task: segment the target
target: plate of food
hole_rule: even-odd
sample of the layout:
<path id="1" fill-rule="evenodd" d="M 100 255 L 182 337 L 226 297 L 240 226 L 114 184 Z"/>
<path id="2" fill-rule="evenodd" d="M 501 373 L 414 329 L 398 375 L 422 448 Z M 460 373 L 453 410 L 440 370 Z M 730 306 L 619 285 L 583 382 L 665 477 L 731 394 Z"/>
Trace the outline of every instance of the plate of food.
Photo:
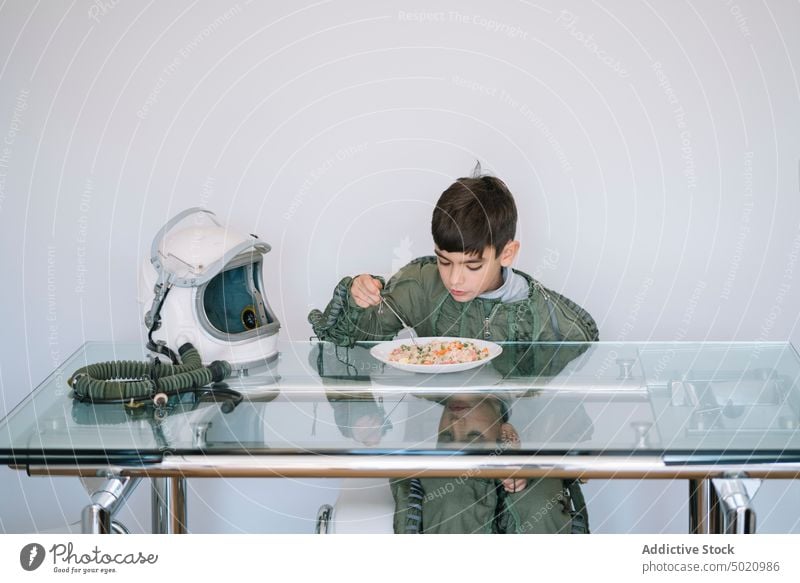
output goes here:
<path id="1" fill-rule="evenodd" d="M 370 349 L 370 354 L 378 360 L 403 371 L 433 374 L 464 371 L 483 365 L 501 354 L 503 348 L 495 343 L 477 339 L 448 337 L 415 337 L 416 344 L 409 338 L 379 343 Z"/>

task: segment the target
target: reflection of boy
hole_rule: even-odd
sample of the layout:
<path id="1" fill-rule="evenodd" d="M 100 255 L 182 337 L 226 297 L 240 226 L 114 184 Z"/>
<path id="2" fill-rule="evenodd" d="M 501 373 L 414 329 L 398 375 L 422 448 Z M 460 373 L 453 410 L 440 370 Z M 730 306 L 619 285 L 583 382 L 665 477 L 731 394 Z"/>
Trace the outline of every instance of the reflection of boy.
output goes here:
<path id="1" fill-rule="evenodd" d="M 570 499 L 560 480 L 511 478 L 502 480 L 476 478 L 465 475 L 455 478 L 430 478 L 391 480 L 392 491 L 396 504 L 393 529 L 398 533 L 567 533 L 573 531 Z M 458 395 L 446 399 L 439 425 L 438 442 L 443 447 L 487 447 L 500 454 L 504 449 L 519 447 L 519 438 L 515 428 L 509 423 L 507 407 L 500 399 L 491 395 Z"/>
<path id="2" fill-rule="evenodd" d="M 382 310 L 382 296 L 420 336 L 449 336 L 479 338 L 497 341 L 567 341 L 590 342 L 598 339 L 597 326 L 588 312 L 570 300 L 546 288 L 527 274 L 512 268 L 521 244 L 515 240 L 517 212 L 512 194 L 500 179 L 488 176 L 458 179 L 441 196 L 433 212 L 432 223 L 435 256 L 421 257 L 406 265 L 385 284 L 382 278 L 366 274 L 342 279 L 335 289 L 333 297 L 324 311 L 311 310 L 309 320 L 318 339 L 351 347 L 356 341 L 391 340 L 403 326 L 391 310 Z M 474 521 L 465 519 L 480 507 L 493 513 L 497 502 L 493 481 L 468 479 L 458 483 L 459 491 L 472 491 L 460 500 L 464 505 L 459 512 L 456 504 L 447 504 L 447 510 L 456 513 L 451 517 L 442 517 L 443 530 L 425 525 L 425 532 L 473 532 Z M 550 508 L 563 497 L 563 481 L 542 478 L 513 496 L 532 495 Z M 563 524 L 549 511 L 526 532 L 564 532 Z M 500 365 L 504 373 L 528 374 L 514 361 Z M 479 532 L 491 531 L 490 525 L 480 522 Z M 452 481 L 443 480 L 444 487 L 455 488 Z M 513 503 L 504 516 L 514 516 Z M 430 494 L 425 494 L 424 503 L 431 504 Z"/>
<path id="3" fill-rule="evenodd" d="M 449 447 L 453 444 L 492 444 L 496 446 L 513 448 L 519 446 L 519 435 L 504 413 L 504 406 L 499 399 L 492 396 L 470 395 L 457 395 L 449 398 L 443 403 L 444 407 L 439 425 L 438 436 L 438 443 L 444 447 Z M 502 481 L 503 488 L 509 492 L 523 491 L 527 484 L 527 480 L 510 478 Z"/>

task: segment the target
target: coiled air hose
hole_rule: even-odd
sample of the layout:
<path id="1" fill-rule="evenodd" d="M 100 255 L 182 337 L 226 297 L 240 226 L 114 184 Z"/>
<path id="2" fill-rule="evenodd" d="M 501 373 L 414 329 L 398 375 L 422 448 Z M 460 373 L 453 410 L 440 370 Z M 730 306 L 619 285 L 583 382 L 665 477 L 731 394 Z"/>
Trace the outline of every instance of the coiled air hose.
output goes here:
<path id="1" fill-rule="evenodd" d="M 179 348 L 182 364 L 165 364 L 156 359 L 152 362 L 122 361 L 114 361 L 91 364 L 78 369 L 67 382 L 73 389 L 73 397 L 78 400 L 97 403 L 132 402 L 153 399 L 162 394 L 164 399 L 184 391 L 193 391 L 212 383 L 220 382 L 231 374 L 231 367 L 228 362 L 220 360 L 212 362 L 207 368 L 203 366 L 199 353 L 189 342 Z"/>

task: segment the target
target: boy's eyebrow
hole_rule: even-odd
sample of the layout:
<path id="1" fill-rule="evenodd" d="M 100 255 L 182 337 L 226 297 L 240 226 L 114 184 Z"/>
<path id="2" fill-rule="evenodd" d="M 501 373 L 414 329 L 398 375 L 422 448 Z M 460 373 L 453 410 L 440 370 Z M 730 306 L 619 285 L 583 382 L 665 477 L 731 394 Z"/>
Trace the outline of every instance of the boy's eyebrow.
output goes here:
<path id="1" fill-rule="evenodd" d="M 472 430 L 467 435 L 467 439 L 471 442 L 485 442 L 489 440 L 486 437 L 482 432 L 476 430 Z"/>
<path id="2" fill-rule="evenodd" d="M 482 263 L 484 258 L 480 257 L 482 258 L 477 258 L 467 259 L 467 260 L 462 262 L 462 263 L 469 264 Z M 434 251 L 436 255 L 447 261 L 451 261 L 453 260 L 449 259 L 443 255 L 437 250 L 435 249 Z"/>
<path id="3" fill-rule="evenodd" d="M 449 443 L 454 441 L 454 437 L 452 432 L 448 430 L 443 430 L 445 431 L 440 432 L 437 437 L 437 441 L 441 443 L 442 442 Z"/>

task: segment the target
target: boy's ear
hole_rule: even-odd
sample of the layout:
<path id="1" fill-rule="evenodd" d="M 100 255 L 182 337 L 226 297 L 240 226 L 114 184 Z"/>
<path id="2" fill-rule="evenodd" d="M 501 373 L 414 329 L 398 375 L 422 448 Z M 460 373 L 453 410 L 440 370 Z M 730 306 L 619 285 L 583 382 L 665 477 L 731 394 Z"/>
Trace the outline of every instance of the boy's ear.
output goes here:
<path id="1" fill-rule="evenodd" d="M 507 267 L 511 266 L 516 258 L 520 248 L 520 241 L 512 240 L 507 243 L 501 253 L 500 260 L 502 266 Z"/>

